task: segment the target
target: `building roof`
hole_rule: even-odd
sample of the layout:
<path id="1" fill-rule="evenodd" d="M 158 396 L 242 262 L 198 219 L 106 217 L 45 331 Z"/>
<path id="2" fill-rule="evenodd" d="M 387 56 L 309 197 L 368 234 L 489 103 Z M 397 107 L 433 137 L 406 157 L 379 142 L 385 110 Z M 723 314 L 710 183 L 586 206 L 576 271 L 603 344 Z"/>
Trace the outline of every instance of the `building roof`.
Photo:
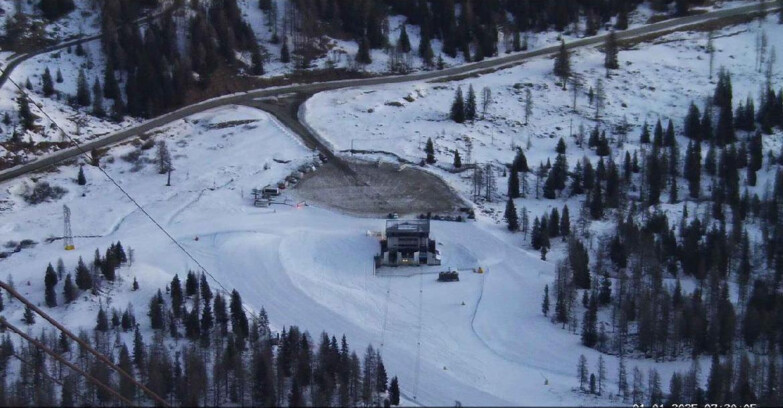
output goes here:
<path id="1" fill-rule="evenodd" d="M 423 234 L 429 234 L 430 228 L 430 220 L 425 219 L 423 220 L 386 220 L 386 232 L 387 236 L 390 234 L 410 233 Z"/>

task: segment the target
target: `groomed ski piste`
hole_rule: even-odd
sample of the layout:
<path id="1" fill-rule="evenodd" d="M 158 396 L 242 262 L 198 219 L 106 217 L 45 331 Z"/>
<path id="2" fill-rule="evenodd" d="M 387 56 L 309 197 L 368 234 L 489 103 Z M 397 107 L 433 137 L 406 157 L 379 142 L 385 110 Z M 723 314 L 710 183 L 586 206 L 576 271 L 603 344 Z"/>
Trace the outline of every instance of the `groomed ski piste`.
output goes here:
<path id="1" fill-rule="evenodd" d="M 372 260 L 379 248 L 377 238 L 366 232 L 382 230 L 384 219 L 350 216 L 311 203 L 302 207 L 296 190 L 286 190 L 280 200 L 288 203 L 264 208 L 252 207 L 251 189 L 278 182 L 317 156 L 265 112 L 236 106 L 201 113 L 151 132 L 155 140 L 166 140 L 173 159 L 172 186 L 166 187 L 166 175 L 157 174 L 154 148 L 146 150 L 135 160 L 126 155 L 140 149 L 131 142 L 113 148 L 101 158 L 102 167 L 215 278 L 212 288 L 238 289 L 248 307 L 267 310 L 274 330 L 294 324 L 316 336 L 323 330 L 338 335 L 345 333 L 353 349 L 362 350 L 368 343 L 381 350 L 388 373 L 399 377 L 405 405 L 544 405 L 628 405 L 610 395 L 598 397 L 579 392 L 576 366 L 580 355 L 586 355 L 591 372 L 595 370 L 600 352 L 581 346 L 579 336 L 552 324 L 540 311 L 544 286 L 553 282 L 555 263 L 563 251 L 552 251 L 547 262 L 491 218 L 479 215 L 478 220 L 462 223 L 433 221 L 432 232 L 444 259 L 442 268 L 400 268 L 373 272 Z M 91 261 L 94 250 L 118 241 L 134 250 L 133 265 L 119 269 L 120 281 L 103 287 L 101 297 L 83 296 L 75 303 L 46 310 L 71 329 L 94 327 L 99 303 L 124 307 L 131 302 L 147 339 L 151 332 L 146 314 L 148 299 L 176 275 L 200 268 L 135 207 L 98 169 L 85 164 L 87 186 L 76 185 L 77 162 L 40 174 L 0 184 L 0 244 L 33 238 L 38 244 L 0 260 L 0 278 L 11 277 L 18 291 L 43 305 L 45 266 L 61 257 L 71 273 L 79 257 Z M 723 61 L 743 84 L 737 100 L 756 90 L 764 74 L 754 72 L 752 53 L 756 22 L 737 29 L 728 29 L 716 38 L 716 46 L 725 50 Z M 319 101 L 329 101 L 319 115 L 336 115 L 334 120 L 308 121 L 325 137 L 346 145 L 353 132 L 363 131 L 356 101 L 331 104 L 335 100 L 354 96 L 342 91 L 324 95 L 307 106 L 311 115 Z M 58 200 L 30 206 L 20 196 L 34 178 L 67 188 L 68 194 Z M 690 366 L 688 358 L 672 362 L 627 358 L 628 370 L 656 368 L 664 379 Z M 62 204 L 70 206 L 77 250 L 64 252 L 60 239 L 47 243 L 46 238 L 62 236 Z M 506 139 L 502 154 L 488 130 L 476 137 L 486 145 L 474 154 L 507 162 L 512 157 Z M 673 47 L 698 59 L 703 35 L 657 46 L 660 57 Z M 568 92 L 561 97 L 537 100 L 535 116 L 568 111 Z M 556 138 L 535 139 L 528 159 L 532 165 L 553 154 Z M 678 97 L 676 103 L 661 102 L 649 120 L 662 116 L 683 117 L 689 99 Z M 550 76 L 551 60 L 531 63 L 534 80 L 554 88 Z M 412 157 L 417 154 L 418 134 L 406 142 L 388 134 L 372 136 L 394 138 L 399 153 Z M 605 355 L 609 394 L 616 394 L 618 359 Z M 441 91 L 424 113 L 447 109 L 454 87 Z M 630 117 L 646 118 L 644 94 L 628 99 Z M 451 267 L 462 269 L 459 282 L 439 283 L 435 272 Z M 18 302 L 6 302 L 5 317 L 20 323 L 23 311 Z M 706 80 L 694 84 L 687 96 L 696 99 L 715 87 Z M 504 70 L 484 78 L 500 79 L 509 87 L 521 78 L 503 79 L 516 71 Z M 549 203 L 528 199 L 532 217 L 540 214 Z M 376 103 L 407 95 L 409 87 L 402 90 L 383 95 Z M 779 149 L 780 134 L 770 137 L 765 150 Z M 446 175 L 447 182 L 462 192 L 467 184 Z M 641 51 L 621 52 L 621 61 L 639 57 Z M 607 85 L 608 100 L 613 106 L 618 91 Z M 765 23 L 771 38 L 780 38 L 773 24 Z M 431 120 L 412 115 L 395 123 Z M 30 330 L 37 335 L 46 325 L 39 320 Z M 548 121 L 539 127 L 540 133 L 553 131 Z M 139 292 L 130 291 L 134 276 L 140 284 Z M 516 100 L 509 89 L 497 97 Z M 638 137 L 638 128 L 628 134 L 632 142 Z M 585 53 L 598 66 L 598 54 Z M 481 266 L 485 274 L 465 271 Z M 675 64 L 659 75 L 673 74 Z M 121 334 L 128 345 L 131 333 Z M 579 152 L 569 143 L 569 154 Z M 443 137 L 440 145 L 453 146 Z M 596 67 L 589 75 L 602 75 Z"/>
<path id="2" fill-rule="evenodd" d="M 349 216 L 315 206 L 275 205 L 269 208 L 253 208 L 249 190 L 280 180 L 301 164 L 313 161 L 313 154 L 267 114 L 247 107 L 228 107 L 196 115 L 161 129 L 155 139 L 166 140 L 174 158 L 171 188 L 152 161 L 134 173 L 122 156 L 137 148 L 129 144 L 114 148 L 102 158 L 105 170 L 228 290 L 238 289 L 249 308 L 268 311 L 274 330 L 295 324 L 315 335 L 323 331 L 347 335 L 354 347 L 379 346 L 390 373 L 399 376 L 405 405 L 450 405 L 459 400 L 463 405 L 561 405 L 613 403 L 610 399 L 596 400 L 576 391 L 575 363 L 583 353 L 593 365 L 599 354 L 580 345 L 579 337 L 557 327 L 539 312 L 542 290 L 553 278 L 554 263 L 539 261 L 538 256 L 508 242 L 502 227 L 486 221 L 461 223 L 433 221 L 432 229 L 446 265 L 464 269 L 482 266 L 486 274 L 462 272 L 458 283 L 438 283 L 432 268 L 397 268 L 391 274 L 373 273 L 372 258 L 378 251 L 378 240 L 366 232 L 383 228 L 384 220 Z M 151 336 L 146 313 L 146 301 L 175 275 L 199 268 L 97 170 L 85 164 L 88 185 L 79 187 L 74 181 L 79 167 L 71 164 L 41 178 L 70 190 L 63 199 L 31 206 L 17 195 L 30 180 L 17 180 L 2 184 L 2 199 L 9 209 L 0 213 L 2 242 L 31 238 L 40 243 L 2 260 L 3 277 L 10 276 L 18 289 L 36 302 L 43 302 L 43 272 L 47 264 L 61 257 L 71 272 L 79 256 L 91 261 L 94 251 L 119 240 L 134 251 L 133 265 L 119 269 L 120 281 L 103 286 L 101 297 L 82 296 L 76 303 L 48 310 L 71 329 L 92 328 L 99 304 L 122 307 L 133 303 L 142 328 Z M 45 242 L 46 237 L 62 235 L 62 204 L 71 207 L 76 250 L 64 252 L 61 241 Z M 18 302 L 5 304 L 8 319 L 21 321 L 23 311 Z M 664 376 L 687 362 L 655 365 Z M 292 203 L 297 201 L 295 190 L 282 194 Z M 609 359 L 609 379 L 616 377 L 615 364 Z M 130 291 L 134 276 L 140 284 L 139 292 Z M 30 329 L 34 334 L 46 325 L 39 321 Z M 152 158 L 154 149 L 149 150 L 139 159 Z M 640 367 L 652 366 L 652 361 L 637 361 Z"/>

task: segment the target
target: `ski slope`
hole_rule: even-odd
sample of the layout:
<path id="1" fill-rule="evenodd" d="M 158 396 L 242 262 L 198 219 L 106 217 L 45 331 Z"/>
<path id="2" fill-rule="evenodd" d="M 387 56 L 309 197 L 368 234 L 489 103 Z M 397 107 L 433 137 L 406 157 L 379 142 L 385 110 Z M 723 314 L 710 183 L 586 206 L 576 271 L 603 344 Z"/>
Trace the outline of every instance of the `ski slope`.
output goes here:
<path id="1" fill-rule="evenodd" d="M 549 405 L 616 404 L 620 401 L 578 393 L 575 367 L 580 354 L 586 354 L 592 371 L 599 354 L 580 345 L 579 337 L 552 324 L 539 312 L 543 287 L 553 280 L 554 263 L 538 260 L 538 253 L 528 253 L 501 227 L 487 220 L 465 223 L 433 222 L 433 237 L 439 241 L 444 263 L 442 268 L 400 268 L 373 275 L 372 256 L 378 251 L 378 240 L 365 232 L 383 228 L 385 220 L 353 217 L 321 208 L 280 205 L 262 209 L 251 206 L 249 190 L 279 180 L 302 163 L 312 160 L 312 154 L 266 113 L 243 107 L 228 107 L 196 115 L 154 132 L 157 140 L 166 140 L 175 161 L 171 187 L 165 187 L 165 175 L 158 175 L 153 162 L 136 171 L 120 157 L 135 148 L 131 143 L 113 148 L 103 160 L 104 168 L 214 277 L 213 288 L 238 289 L 249 308 L 268 311 L 274 330 L 295 324 L 317 336 L 323 329 L 338 336 L 345 333 L 353 349 L 362 350 L 368 343 L 380 348 L 390 375 L 397 375 L 407 404 L 444 405 Z M 30 180 L 18 180 L 0 185 L 0 199 L 13 204 L 0 214 L 0 242 L 32 238 L 40 244 L 0 261 L 3 276 L 9 273 L 20 290 L 35 301 L 43 302 L 43 273 L 47 263 L 62 257 L 71 272 L 79 255 L 90 261 L 95 247 L 103 249 L 118 240 L 135 251 L 134 264 L 119 271 L 121 280 L 105 288 L 105 295 L 99 298 L 85 297 L 74 304 L 51 309 L 52 314 L 73 329 L 92 327 L 99 304 L 123 307 L 133 303 L 141 326 L 150 332 L 145 310 L 148 299 L 177 273 L 181 276 L 198 267 L 94 168 L 85 165 L 88 186 L 77 186 L 73 181 L 78 168 L 71 164 L 41 177 L 51 183 L 65 186 L 70 191 L 62 200 L 30 206 L 17 195 Z M 64 252 L 59 241 L 44 243 L 45 237 L 60 235 L 62 203 L 72 207 L 75 235 L 100 235 L 96 238 L 76 238 L 76 251 Z M 459 283 L 437 283 L 437 271 L 450 267 L 471 268 L 481 266 L 488 272 L 482 275 L 462 271 Z M 664 379 L 688 362 L 654 364 Z M 21 320 L 22 311 L 18 303 L 6 304 L 8 319 Z M 608 356 L 608 379 L 616 379 L 616 360 Z M 139 292 L 129 291 L 134 276 L 142 286 Z M 628 362 L 646 369 L 654 363 L 648 361 Z M 296 203 L 296 190 L 283 194 Z M 142 160 L 152 160 L 154 149 L 149 149 Z M 287 164 L 277 163 L 273 158 L 292 160 Z M 45 326 L 38 321 L 33 333 Z"/>

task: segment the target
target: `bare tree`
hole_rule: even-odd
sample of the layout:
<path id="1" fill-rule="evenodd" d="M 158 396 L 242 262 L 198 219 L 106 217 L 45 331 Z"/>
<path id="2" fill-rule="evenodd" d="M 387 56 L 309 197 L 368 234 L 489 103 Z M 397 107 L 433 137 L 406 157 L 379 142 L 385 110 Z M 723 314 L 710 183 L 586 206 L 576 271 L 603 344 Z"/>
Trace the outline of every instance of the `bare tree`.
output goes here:
<path id="1" fill-rule="evenodd" d="M 708 40 L 706 50 L 709 55 L 709 78 L 711 81 L 714 67 L 714 57 L 715 53 L 714 40 L 714 33 L 711 29 L 708 34 Z"/>
<path id="2" fill-rule="evenodd" d="M 532 114 L 533 110 L 533 104 L 532 93 L 528 87 L 525 92 L 525 108 L 524 106 L 525 114 L 525 125 L 529 124 L 529 119 Z"/>
<path id="3" fill-rule="evenodd" d="M 485 117 L 487 113 L 489 106 L 492 102 L 492 93 L 489 87 L 484 87 L 482 90 L 482 98 L 483 96 L 482 105 L 482 116 Z"/>
<path id="4" fill-rule="evenodd" d="M 606 94 L 604 88 L 603 81 L 601 78 L 597 78 L 595 86 L 595 119 L 598 120 L 605 105 Z"/>

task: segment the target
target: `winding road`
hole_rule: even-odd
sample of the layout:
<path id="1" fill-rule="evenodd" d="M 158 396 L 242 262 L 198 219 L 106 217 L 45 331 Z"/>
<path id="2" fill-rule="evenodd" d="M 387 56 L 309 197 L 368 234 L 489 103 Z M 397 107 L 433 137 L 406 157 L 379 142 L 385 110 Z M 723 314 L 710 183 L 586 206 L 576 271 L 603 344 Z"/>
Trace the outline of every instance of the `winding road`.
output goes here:
<path id="1" fill-rule="evenodd" d="M 147 121 L 139 125 L 72 147 L 63 149 L 33 161 L 0 172 L 0 182 L 40 170 L 94 149 L 101 148 L 136 137 L 156 128 L 197 113 L 227 105 L 245 105 L 257 107 L 268 111 L 302 138 L 307 147 L 319 150 L 322 154 L 339 166 L 350 172 L 350 168 L 316 135 L 303 123 L 298 111 L 301 104 L 314 94 L 325 91 L 343 88 L 369 86 L 417 81 L 446 81 L 470 75 L 477 75 L 516 65 L 532 58 L 554 55 L 560 46 L 551 46 L 539 49 L 486 60 L 437 71 L 429 71 L 406 75 L 377 77 L 292 85 L 272 88 L 258 89 L 219 97 L 187 106 Z M 674 31 L 686 30 L 710 21 L 722 20 L 758 14 L 763 3 L 765 12 L 770 12 L 780 8 L 779 2 L 775 0 L 762 3 L 753 2 L 749 5 L 667 20 L 615 33 L 619 40 L 631 40 L 664 35 Z M 11 61 L 0 78 L 0 87 L 16 65 L 33 56 L 48 52 L 81 42 L 91 41 L 100 37 L 90 37 L 43 49 L 37 52 L 21 56 Z M 566 44 L 569 49 L 598 45 L 604 43 L 606 34 L 576 40 Z M 280 98 L 284 103 L 274 103 L 274 98 Z"/>

